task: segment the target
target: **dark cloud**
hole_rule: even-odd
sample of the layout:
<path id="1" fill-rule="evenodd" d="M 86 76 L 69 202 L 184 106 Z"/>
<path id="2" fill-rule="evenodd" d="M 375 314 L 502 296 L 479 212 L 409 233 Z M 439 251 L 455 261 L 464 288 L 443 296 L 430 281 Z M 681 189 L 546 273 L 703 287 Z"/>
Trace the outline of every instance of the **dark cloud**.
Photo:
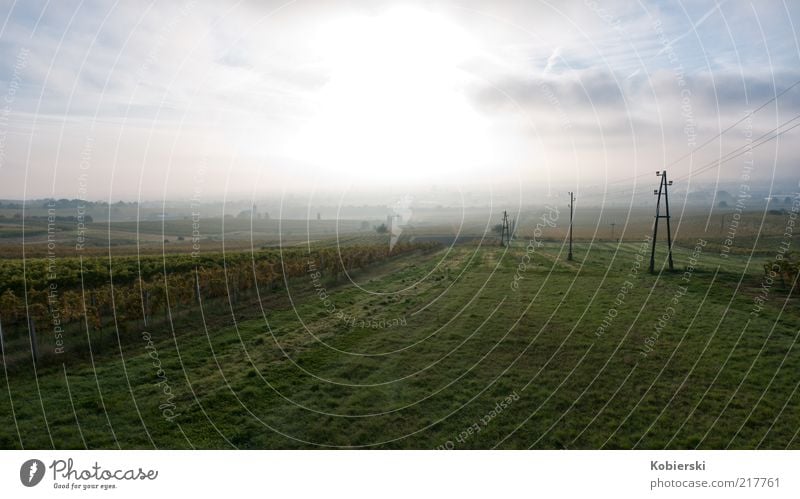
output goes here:
<path id="1" fill-rule="evenodd" d="M 469 89 L 470 97 L 480 110 L 489 113 L 516 111 L 580 114 L 596 112 L 605 114 L 610 113 L 620 115 L 635 114 L 647 109 L 658 109 L 668 114 L 688 99 L 693 112 L 724 116 L 740 114 L 758 107 L 800 80 L 800 71 L 783 71 L 742 74 L 730 71 L 705 72 L 688 75 L 680 75 L 664 69 L 647 77 L 643 73 L 630 80 L 600 69 L 587 69 L 554 76 L 534 77 L 506 76 L 492 85 L 476 85 Z M 778 99 L 777 103 L 764 109 L 764 114 L 775 111 L 775 105 L 784 113 L 800 113 L 800 83 Z"/>
<path id="2" fill-rule="evenodd" d="M 546 111 L 559 111 L 559 107 L 572 110 L 578 107 L 606 109 L 611 108 L 624 108 L 626 95 L 622 82 L 609 72 L 596 69 L 579 70 L 556 76 L 528 77 L 509 76 L 500 78 L 494 85 L 475 86 L 470 91 L 470 95 L 478 107 L 488 111 L 519 108 Z"/>

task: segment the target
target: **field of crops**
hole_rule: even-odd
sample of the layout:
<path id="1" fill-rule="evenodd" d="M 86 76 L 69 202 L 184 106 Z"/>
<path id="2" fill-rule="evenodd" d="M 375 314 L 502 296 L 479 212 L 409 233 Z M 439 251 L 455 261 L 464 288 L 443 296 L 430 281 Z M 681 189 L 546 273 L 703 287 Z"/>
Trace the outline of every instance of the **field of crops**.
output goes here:
<path id="1" fill-rule="evenodd" d="M 433 244 L 399 244 L 390 250 L 387 244 L 257 250 L 253 252 L 207 253 L 193 255 L 133 256 L 120 257 L 0 259 L 0 279 L 4 290 L 0 296 L 0 317 L 3 327 L 5 366 L 14 370 L 18 364 L 27 362 L 31 348 L 38 364 L 54 361 L 65 353 L 64 335 L 85 328 L 88 336 L 101 343 L 109 336 L 141 327 L 158 319 L 166 321 L 174 310 L 197 304 L 202 300 L 228 299 L 236 305 L 242 296 L 273 292 L 308 272 L 309 265 L 313 265 L 329 279 L 334 281 L 346 273 L 398 255 L 434 250 Z M 70 350 L 71 354 L 87 356 L 90 351 L 87 344 Z"/>

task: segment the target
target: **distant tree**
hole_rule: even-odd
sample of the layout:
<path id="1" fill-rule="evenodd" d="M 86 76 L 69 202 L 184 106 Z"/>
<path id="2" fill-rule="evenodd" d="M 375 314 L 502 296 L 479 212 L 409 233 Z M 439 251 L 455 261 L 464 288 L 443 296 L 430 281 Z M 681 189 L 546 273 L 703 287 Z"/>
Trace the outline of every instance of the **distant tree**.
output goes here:
<path id="1" fill-rule="evenodd" d="M 727 202 L 723 200 L 718 203 L 718 206 L 721 208 L 726 208 L 728 207 L 728 203 Z"/>
<path id="2" fill-rule="evenodd" d="M 375 229 L 378 234 L 384 234 L 388 232 L 389 230 L 385 223 L 383 223 L 378 226 Z"/>
<path id="3" fill-rule="evenodd" d="M 786 289 L 786 283 L 794 284 L 800 270 L 800 263 L 793 252 L 788 252 L 780 259 L 776 259 L 764 264 L 765 275 L 769 275 L 773 271 L 780 279 L 782 288 Z"/>

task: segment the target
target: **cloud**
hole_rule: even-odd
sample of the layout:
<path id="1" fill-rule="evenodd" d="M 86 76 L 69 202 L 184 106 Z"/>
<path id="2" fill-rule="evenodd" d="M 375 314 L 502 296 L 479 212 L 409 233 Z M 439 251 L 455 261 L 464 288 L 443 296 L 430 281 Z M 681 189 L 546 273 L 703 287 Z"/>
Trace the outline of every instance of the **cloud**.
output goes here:
<path id="1" fill-rule="evenodd" d="M 31 188 L 49 189 L 51 178 L 69 176 L 89 131 L 98 137 L 97 177 L 110 191 L 131 193 L 143 170 L 154 177 L 169 163 L 174 179 L 189 174 L 199 155 L 196 144 L 206 144 L 220 164 L 262 164 L 271 171 L 297 167 L 278 153 L 318 111 L 320 99 L 334 76 L 331 64 L 314 42 L 323 26 L 353 16 L 372 20 L 396 2 L 254 1 L 228 5 L 204 0 L 149 3 L 45 0 L 15 3 L 0 41 L 0 95 L 8 92 L 15 58 L 22 48 L 31 51 L 13 102 L 9 106 L 6 144 L 0 174 L 5 197 L 21 191 L 26 170 Z M 797 43 L 792 27 L 800 24 L 794 5 L 697 2 L 681 8 L 655 2 L 598 2 L 603 11 L 591 8 L 592 3 L 469 2 L 412 2 L 415 8 L 447 18 L 474 39 L 474 52 L 458 66 L 465 79 L 447 90 L 479 112 L 488 124 L 487 138 L 502 164 L 526 163 L 533 154 L 547 155 L 555 171 L 575 161 L 574 144 L 588 161 L 614 146 L 628 156 L 658 158 L 672 151 L 686 152 L 685 91 L 689 91 L 690 114 L 700 137 L 710 136 L 800 78 Z M 800 112 L 800 85 L 761 112 L 752 125 L 757 133 Z M 393 68 L 391 59 L 364 61 L 364 74 L 375 68 Z M 799 154 L 789 141 L 780 149 L 781 161 L 790 162 Z M 408 109 L 422 108 L 431 94 L 420 90 Z M 357 90 L 381 79 L 366 77 L 352 84 Z M 420 112 L 421 126 L 436 122 Z M 413 29 L 408 30 L 409 40 L 419 42 Z M 245 178 L 238 187 L 249 188 Z"/>
<path id="2" fill-rule="evenodd" d="M 559 107 L 575 113 L 585 110 L 614 108 L 624 113 L 625 105 L 625 89 L 621 82 L 613 73 L 597 68 L 569 71 L 556 75 L 544 75 L 540 77 L 528 77 L 516 75 L 501 77 L 490 86 L 477 86 L 471 89 L 472 98 L 480 108 L 488 111 L 497 110 L 522 109 L 532 113 L 557 111 Z"/>
<path id="3" fill-rule="evenodd" d="M 561 55 L 561 46 L 556 46 L 552 53 L 548 58 L 545 66 L 542 72 L 544 75 L 551 71 L 558 62 Z"/>

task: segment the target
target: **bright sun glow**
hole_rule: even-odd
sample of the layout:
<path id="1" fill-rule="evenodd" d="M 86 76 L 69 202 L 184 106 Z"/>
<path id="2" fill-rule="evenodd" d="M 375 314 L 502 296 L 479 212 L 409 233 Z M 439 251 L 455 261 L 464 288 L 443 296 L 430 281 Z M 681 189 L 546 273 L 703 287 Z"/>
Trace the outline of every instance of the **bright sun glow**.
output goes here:
<path id="1" fill-rule="evenodd" d="M 486 157 L 485 125 L 482 119 L 469 105 L 462 89 L 470 77 L 458 66 L 477 49 L 474 43 L 461 29 L 433 14 L 413 9 L 394 9 L 375 18 L 363 17 L 345 19 L 325 27 L 319 34 L 316 49 L 330 68 L 330 79 L 315 104 L 315 114 L 290 146 L 290 155 L 359 180 L 404 181 L 450 177 L 475 165 Z"/>

